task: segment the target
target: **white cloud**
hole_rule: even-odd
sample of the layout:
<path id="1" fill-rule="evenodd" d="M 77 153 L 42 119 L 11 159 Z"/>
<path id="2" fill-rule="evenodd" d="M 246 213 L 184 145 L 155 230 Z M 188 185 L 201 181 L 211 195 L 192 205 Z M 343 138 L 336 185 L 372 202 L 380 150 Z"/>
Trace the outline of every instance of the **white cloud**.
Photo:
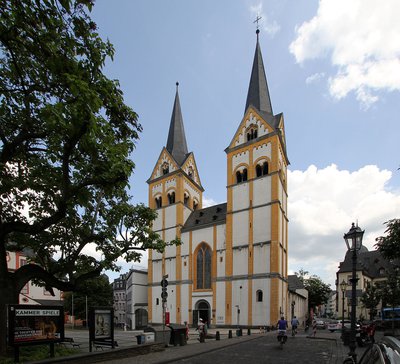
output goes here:
<path id="1" fill-rule="evenodd" d="M 291 272 L 298 271 L 301 267 L 313 274 L 319 275 L 324 281 L 333 285 L 338 265 L 343 259 L 346 251 L 343 234 L 349 230 L 352 222 L 358 221 L 360 228 L 365 229 L 364 244 L 369 250 L 374 250 L 375 238 L 384 234 L 385 227 L 383 223 L 391 218 L 400 217 L 400 191 L 390 191 L 387 186 L 392 176 L 392 172 L 385 170 L 380 170 L 377 166 L 369 165 L 352 172 L 340 169 L 333 164 L 321 170 L 311 164 L 306 171 L 289 171 L 288 179 L 289 183 L 289 267 Z"/>
<path id="2" fill-rule="evenodd" d="M 321 72 L 323 73 L 315 73 L 306 78 L 306 84 L 311 84 L 319 82 L 321 79 L 325 77 L 325 73 Z"/>
<path id="3" fill-rule="evenodd" d="M 261 17 L 261 19 L 259 23 L 260 25 L 260 29 L 265 31 L 266 33 L 272 37 L 280 30 L 280 27 L 276 21 L 271 21 L 267 15 L 263 10 L 263 6 L 262 2 L 259 2 L 258 4 L 250 6 L 250 11 L 252 15 L 256 18 Z"/>
<path id="4" fill-rule="evenodd" d="M 396 0 L 386 0 L 382 2 L 375 0 L 320 0 L 317 14 L 310 20 L 296 28 L 296 38 L 289 46 L 290 51 L 295 57 L 297 62 L 301 63 L 307 60 L 329 57 L 337 72 L 329 77 L 328 84 L 330 93 L 334 98 L 339 99 L 346 97 L 349 93 L 354 92 L 357 99 L 363 107 L 367 108 L 379 99 L 377 91 L 400 91 L 400 23 L 398 19 L 400 12 L 400 2 Z"/>
<path id="5" fill-rule="evenodd" d="M 202 208 L 204 208 L 216 205 L 217 204 L 219 204 L 216 201 L 211 198 L 205 197 L 203 197 L 202 202 Z"/>

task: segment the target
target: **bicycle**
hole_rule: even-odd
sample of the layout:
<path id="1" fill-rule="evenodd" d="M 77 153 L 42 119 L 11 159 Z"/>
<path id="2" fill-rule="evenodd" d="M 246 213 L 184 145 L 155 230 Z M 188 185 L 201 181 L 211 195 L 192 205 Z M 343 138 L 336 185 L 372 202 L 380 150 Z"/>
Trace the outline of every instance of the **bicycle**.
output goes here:
<path id="1" fill-rule="evenodd" d="M 291 334 L 293 338 L 297 333 L 297 326 L 292 326 L 292 331 Z"/>
<path id="2" fill-rule="evenodd" d="M 287 339 L 286 330 L 278 330 L 278 334 L 277 338 L 280 344 L 280 348 L 283 349 L 283 345 L 286 343 Z"/>

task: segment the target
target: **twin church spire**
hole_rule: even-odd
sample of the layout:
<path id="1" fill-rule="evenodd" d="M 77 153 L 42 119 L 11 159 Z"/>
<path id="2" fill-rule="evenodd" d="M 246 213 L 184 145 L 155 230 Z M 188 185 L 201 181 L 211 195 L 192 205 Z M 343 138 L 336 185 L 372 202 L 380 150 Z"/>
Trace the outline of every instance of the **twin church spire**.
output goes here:
<path id="1" fill-rule="evenodd" d="M 177 81 L 176 86 L 176 92 L 174 104 L 171 119 L 166 148 L 178 164 L 180 167 L 187 157 L 188 151 L 184 128 L 183 120 L 179 98 L 178 88 L 179 84 Z"/>
<path id="2" fill-rule="evenodd" d="M 251 75 L 247 97 L 245 111 L 246 112 L 249 106 L 253 106 L 257 110 L 273 115 L 272 107 L 268 87 L 259 41 L 259 29 L 256 30 L 257 40 Z M 182 165 L 188 155 L 188 151 L 184 128 L 183 120 L 179 98 L 178 88 L 179 84 L 177 81 L 176 86 L 176 92 L 168 136 L 166 148 L 180 166 Z"/>
<path id="3" fill-rule="evenodd" d="M 246 112 L 249 106 L 254 106 L 257 110 L 273 114 L 272 108 L 265 71 L 260 47 L 259 42 L 259 28 L 256 32 L 257 36 L 257 40 L 255 53 L 254 57 L 252 70 L 246 103 L 245 112 Z"/>

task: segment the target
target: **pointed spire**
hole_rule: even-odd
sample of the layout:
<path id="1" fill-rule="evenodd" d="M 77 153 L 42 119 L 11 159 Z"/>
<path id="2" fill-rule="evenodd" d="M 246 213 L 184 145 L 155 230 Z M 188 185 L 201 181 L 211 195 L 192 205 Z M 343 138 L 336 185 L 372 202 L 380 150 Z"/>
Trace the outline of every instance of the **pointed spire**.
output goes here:
<path id="1" fill-rule="evenodd" d="M 258 110 L 273 114 L 271 102 L 265 73 L 261 51 L 259 43 L 259 28 L 256 32 L 257 36 L 257 41 L 251 76 L 249 86 L 247 98 L 246 102 L 245 113 L 250 104 Z"/>
<path id="2" fill-rule="evenodd" d="M 166 149 L 172 155 L 179 165 L 182 165 L 188 153 L 183 121 L 180 104 L 178 90 L 179 83 L 177 81 L 176 86 L 176 93 L 174 105 L 172 113 Z"/>

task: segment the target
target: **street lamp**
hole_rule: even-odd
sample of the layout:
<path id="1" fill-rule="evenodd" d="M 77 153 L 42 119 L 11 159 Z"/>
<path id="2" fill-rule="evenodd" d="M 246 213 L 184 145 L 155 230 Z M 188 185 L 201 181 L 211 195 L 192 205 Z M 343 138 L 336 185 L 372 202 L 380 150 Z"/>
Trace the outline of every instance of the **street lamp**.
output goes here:
<path id="1" fill-rule="evenodd" d="M 345 298 L 345 293 L 347 285 L 347 282 L 343 279 L 344 280 L 340 283 L 340 287 L 342 294 L 342 337 L 343 339 L 344 327 L 344 316 Z"/>
<path id="2" fill-rule="evenodd" d="M 357 255 L 357 251 L 361 249 L 364 231 L 357 226 L 353 223 L 348 233 L 344 234 L 344 238 L 347 246 L 348 251 L 352 251 L 352 277 L 350 281 L 352 286 L 351 303 L 351 322 L 350 345 L 349 344 L 350 350 L 349 356 L 353 358 L 354 362 L 357 363 L 357 356 L 355 352 L 356 346 L 356 304 L 357 306 L 356 297 L 356 287 L 358 279 L 356 275 Z"/>

